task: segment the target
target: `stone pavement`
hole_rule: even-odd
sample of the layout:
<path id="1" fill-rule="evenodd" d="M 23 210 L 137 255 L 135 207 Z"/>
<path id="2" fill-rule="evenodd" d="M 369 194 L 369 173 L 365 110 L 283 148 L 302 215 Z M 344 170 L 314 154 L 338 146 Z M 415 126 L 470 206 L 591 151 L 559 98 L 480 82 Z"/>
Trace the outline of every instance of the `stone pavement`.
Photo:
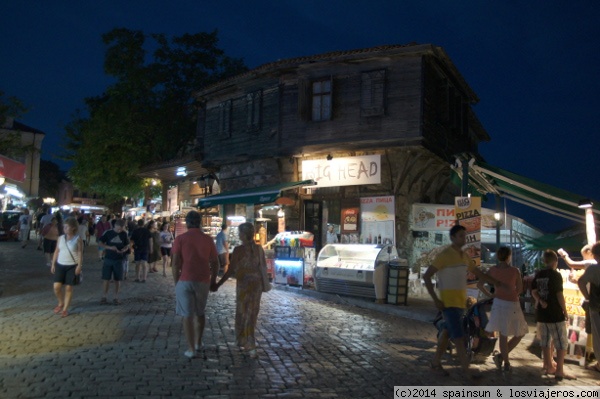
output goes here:
<path id="1" fill-rule="evenodd" d="M 52 290 L 52 278 L 42 256 L 33 244 L 22 250 L 18 243 L 0 241 L 0 398 L 234 398 L 392 398 L 394 385 L 469 385 L 449 356 L 444 360 L 451 376 L 442 377 L 431 372 L 428 365 L 435 347 L 435 329 L 429 321 L 435 313 L 431 302 L 409 298 L 409 306 L 377 305 L 364 300 L 317 293 L 308 290 L 276 289 L 263 295 L 258 331 L 259 359 L 250 359 L 239 353 L 234 342 L 235 281 L 229 282 L 209 298 L 205 336 L 206 351 L 203 359 L 188 360 L 182 356 L 185 346 L 180 318 L 174 314 L 174 298 L 172 278 L 152 273 L 146 284 L 125 281 L 121 297 L 123 305 L 100 305 L 100 266 L 94 246 L 88 247 L 85 255 L 83 284 L 75 288 L 71 315 L 64 319 L 53 314 L 52 310 L 56 303 Z M 529 349 L 531 338 L 525 340 L 514 352 L 512 373 L 497 372 L 490 359 L 479 367 L 483 374 L 480 385 L 555 385 L 555 379 L 541 375 L 541 360 Z M 560 385 L 593 386 L 600 375 L 570 363 L 566 368 L 578 377 L 578 381 L 562 381 Z"/>

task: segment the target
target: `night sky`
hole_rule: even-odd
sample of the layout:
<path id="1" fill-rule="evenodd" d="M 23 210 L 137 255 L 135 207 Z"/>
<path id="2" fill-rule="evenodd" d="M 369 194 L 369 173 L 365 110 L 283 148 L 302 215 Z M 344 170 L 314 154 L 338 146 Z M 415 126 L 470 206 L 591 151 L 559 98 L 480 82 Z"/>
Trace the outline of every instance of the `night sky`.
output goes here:
<path id="1" fill-rule="evenodd" d="M 103 74 L 104 47 L 100 36 L 115 27 L 176 35 L 219 29 L 220 46 L 230 56 L 242 58 L 250 68 L 277 60 L 327 52 L 390 44 L 429 43 L 443 47 L 481 101 L 473 108 L 492 139 L 479 147 L 488 163 L 587 197 L 600 200 L 600 161 L 594 150 L 598 144 L 597 134 L 600 128 L 600 2 L 592 1 L 432 1 L 277 0 L 185 1 L 181 0 L 29 1 L 0 0 L 0 89 L 23 100 L 32 109 L 19 121 L 45 132 L 43 158 L 68 166 L 56 159 L 64 128 L 77 108 L 83 108 L 83 98 L 101 94 L 111 80 Z M 553 231 L 573 223 L 508 203 L 508 211 L 547 231 Z"/>

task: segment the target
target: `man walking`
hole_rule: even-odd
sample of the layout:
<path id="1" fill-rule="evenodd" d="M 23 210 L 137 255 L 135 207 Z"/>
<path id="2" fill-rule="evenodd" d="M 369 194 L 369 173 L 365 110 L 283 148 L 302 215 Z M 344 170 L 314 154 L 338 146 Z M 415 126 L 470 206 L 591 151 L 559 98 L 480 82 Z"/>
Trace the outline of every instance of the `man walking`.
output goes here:
<path id="1" fill-rule="evenodd" d="M 486 281 L 497 286 L 503 285 L 498 281 L 484 274 L 475 266 L 473 261 L 462 249 L 466 242 L 466 230 L 464 226 L 456 225 L 451 228 L 450 233 L 451 244 L 442 250 L 434 260 L 423 276 L 425 285 L 437 308 L 442 312 L 449 338 L 453 341 L 456 348 L 458 358 L 465 376 L 470 377 L 479 377 L 478 373 L 474 374 L 469 371 L 469 361 L 466 354 L 464 338 L 463 321 L 467 299 L 467 271 L 474 273 L 478 279 Z M 438 341 L 438 346 L 430 367 L 444 375 L 449 375 L 442 367 L 441 362 L 442 355 L 446 350 L 447 341 Z M 436 293 L 432 283 L 432 277 L 437 274 L 440 298 Z"/>
<path id="2" fill-rule="evenodd" d="M 210 286 L 215 284 L 219 267 L 218 255 L 214 241 L 200 229 L 201 215 L 195 211 L 189 211 L 186 217 L 187 232 L 179 235 L 175 238 L 172 249 L 172 271 L 175 284 L 176 300 L 176 314 L 183 316 L 183 327 L 188 347 L 183 355 L 189 358 L 195 358 L 202 349 L 202 339 L 205 326 L 205 312 Z"/>
<path id="3" fill-rule="evenodd" d="M 152 236 L 149 230 L 144 225 L 144 220 L 140 219 L 138 222 L 138 227 L 131 234 L 131 241 L 133 245 L 134 253 L 134 260 L 136 267 L 136 277 L 135 282 L 140 282 L 145 283 L 147 278 L 148 270 L 148 257 L 152 250 L 153 242 Z"/>
<path id="4" fill-rule="evenodd" d="M 123 279 L 123 260 L 127 255 L 130 244 L 127 234 L 124 230 L 125 221 L 121 219 L 116 221 L 113 229 L 105 231 L 103 235 L 99 238 L 98 244 L 105 252 L 104 261 L 102 270 L 103 290 L 103 295 L 101 300 L 101 304 L 108 303 L 107 297 L 109 288 L 109 283 L 113 278 L 115 286 L 115 293 L 113 303 L 118 306 L 121 303 L 119 299 L 119 293 L 120 283 Z"/>
<path id="5" fill-rule="evenodd" d="M 217 234 L 216 239 L 216 244 L 220 266 L 221 270 L 219 274 L 223 273 L 223 274 L 227 272 L 229 261 L 229 245 L 227 239 L 227 235 L 228 227 L 226 223 L 223 223 L 221 227 L 221 231 Z"/>
<path id="6" fill-rule="evenodd" d="M 28 209 L 24 209 L 23 213 L 19 219 L 19 239 L 21 242 L 21 248 L 25 248 L 29 240 L 29 235 L 32 222 L 32 217 Z"/>

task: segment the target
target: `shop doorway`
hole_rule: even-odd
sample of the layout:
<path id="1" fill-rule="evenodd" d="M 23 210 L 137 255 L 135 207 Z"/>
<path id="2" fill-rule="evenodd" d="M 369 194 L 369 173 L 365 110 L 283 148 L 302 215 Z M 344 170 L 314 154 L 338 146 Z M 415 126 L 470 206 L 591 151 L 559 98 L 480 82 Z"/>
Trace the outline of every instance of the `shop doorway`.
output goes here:
<path id="1" fill-rule="evenodd" d="M 321 227 L 322 219 L 322 203 L 317 201 L 304 201 L 304 230 L 310 232 L 314 234 L 314 238 L 315 248 L 317 253 L 319 252 L 322 246 L 322 231 Z"/>

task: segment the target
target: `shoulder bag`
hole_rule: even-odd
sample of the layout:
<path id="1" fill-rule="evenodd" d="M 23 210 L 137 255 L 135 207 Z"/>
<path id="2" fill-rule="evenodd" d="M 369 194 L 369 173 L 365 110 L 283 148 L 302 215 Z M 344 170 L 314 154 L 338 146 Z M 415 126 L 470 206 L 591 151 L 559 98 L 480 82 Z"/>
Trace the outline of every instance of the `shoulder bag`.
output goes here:
<path id="1" fill-rule="evenodd" d="M 265 257 L 264 252 L 261 246 L 257 245 L 256 246 L 258 247 L 259 261 L 259 267 L 261 274 L 262 280 L 263 292 L 267 292 L 271 290 L 272 286 L 270 282 L 268 277 Z"/>

